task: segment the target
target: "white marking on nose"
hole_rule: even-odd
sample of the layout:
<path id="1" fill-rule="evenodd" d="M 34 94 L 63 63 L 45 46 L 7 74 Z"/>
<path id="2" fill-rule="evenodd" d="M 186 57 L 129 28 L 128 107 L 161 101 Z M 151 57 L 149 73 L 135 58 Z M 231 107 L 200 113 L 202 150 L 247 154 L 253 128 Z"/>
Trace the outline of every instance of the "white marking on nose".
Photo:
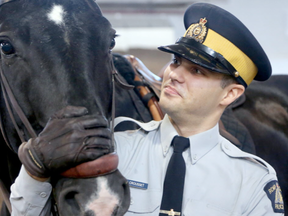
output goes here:
<path id="1" fill-rule="evenodd" d="M 48 14 L 47 15 L 49 20 L 55 22 L 55 24 L 59 25 L 64 24 L 64 18 L 65 12 L 62 6 L 60 5 L 56 5 L 54 4 L 52 8 Z"/>
<path id="2" fill-rule="evenodd" d="M 110 189 L 108 185 L 107 178 L 103 177 L 97 177 L 97 191 L 93 198 L 88 203 L 86 207 L 86 211 L 91 210 L 98 216 L 105 216 L 112 215 L 113 211 L 114 211 L 115 207 L 119 205 L 119 197 L 112 191 Z"/>

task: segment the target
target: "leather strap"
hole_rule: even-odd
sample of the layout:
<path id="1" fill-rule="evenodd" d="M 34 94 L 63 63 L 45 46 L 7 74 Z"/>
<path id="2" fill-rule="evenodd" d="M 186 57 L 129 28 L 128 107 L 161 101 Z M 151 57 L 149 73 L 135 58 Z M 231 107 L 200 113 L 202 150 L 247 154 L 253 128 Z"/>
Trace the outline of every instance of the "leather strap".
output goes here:
<path id="1" fill-rule="evenodd" d="M 129 90 L 134 88 L 134 86 L 132 85 L 127 84 L 122 81 L 116 69 L 115 68 L 113 63 L 111 61 L 111 66 L 113 70 L 112 71 L 112 108 L 111 115 L 112 123 L 111 127 L 112 133 L 112 141 L 115 141 L 114 140 L 114 128 L 115 110 L 115 94 L 116 96 L 115 89 L 115 80 L 120 87 L 124 89 Z M 114 152 L 115 146 L 114 142 L 113 143 L 113 150 Z"/>
<path id="2" fill-rule="evenodd" d="M 75 167 L 69 169 L 61 174 L 63 177 L 76 178 L 88 178 L 95 177 L 103 175 L 114 172 L 117 169 L 118 165 L 118 155 L 115 153 L 111 153 L 106 155 L 105 155 L 95 160 L 83 163 Z"/>
<path id="3" fill-rule="evenodd" d="M 21 120 L 30 136 L 30 138 L 36 138 L 37 136 L 35 132 L 24 113 L 20 107 L 17 101 L 14 96 L 12 91 L 2 70 L 1 68 L 0 72 L 1 80 L 1 87 L 6 107 L 8 111 L 10 117 L 19 137 L 21 141 L 21 142 L 25 142 L 26 140 L 24 137 L 24 133 L 19 127 L 16 122 L 12 109 L 16 112 L 18 116 Z M 11 145 L 9 143 L 5 133 L 2 125 L 1 128 L 2 134 L 7 145 L 12 149 Z M 10 105 L 11 102 L 12 108 Z"/>
<path id="4" fill-rule="evenodd" d="M 0 178 L 0 195 L 2 195 L 4 203 L 5 203 L 7 208 L 10 213 L 12 212 L 12 209 L 11 204 L 9 199 L 10 195 L 9 191 L 7 189 L 4 184 L 2 180 Z"/>

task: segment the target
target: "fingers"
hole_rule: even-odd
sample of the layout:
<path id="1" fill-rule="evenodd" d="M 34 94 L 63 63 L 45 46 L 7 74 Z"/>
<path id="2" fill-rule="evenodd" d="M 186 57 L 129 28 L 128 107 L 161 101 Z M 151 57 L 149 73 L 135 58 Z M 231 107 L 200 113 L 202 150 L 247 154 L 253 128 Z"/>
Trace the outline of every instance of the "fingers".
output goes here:
<path id="1" fill-rule="evenodd" d="M 88 139 L 87 140 L 85 143 L 85 148 L 86 150 L 93 149 L 97 149 L 101 148 L 104 149 L 110 149 L 110 148 L 112 144 L 112 143 L 111 139 L 109 139 L 101 137 L 92 137 Z"/>
<path id="2" fill-rule="evenodd" d="M 51 119 L 59 119 L 66 118 L 79 117 L 88 114 L 88 112 L 87 108 L 78 106 L 68 106 L 64 108 L 57 112 L 51 116 Z"/>
<path id="3" fill-rule="evenodd" d="M 99 115 L 100 116 L 96 116 L 94 115 L 92 116 L 86 116 L 80 119 L 79 120 L 84 128 L 85 129 L 100 128 L 98 127 L 108 128 L 109 126 L 108 120 L 104 117 Z"/>
<path id="4" fill-rule="evenodd" d="M 110 130 L 111 129 L 106 128 L 104 129 L 95 129 L 87 131 L 86 132 L 85 137 L 86 135 L 85 141 L 84 139 L 84 143 L 88 148 L 99 145 L 111 145 L 111 140 L 112 134 Z"/>
<path id="5" fill-rule="evenodd" d="M 88 112 L 87 108 L 78 106 L 68 106 L 53 114 L 50 119 L 50 120 L 55 119 L 79 118 L 74 121 L 81 124 L 82 124 L 85 129 L 100 127 L 109 127 L 109 125 L 108 121 L 104 116 L 100 115 L 93 115 L 87 116 Z"/>
<path id="6" fill-rule="evenodd" d="M 104 155 L 111 153 L 111 150 L 109 148 L 105 148 L 98 145 L 97 144 L 98 148 L 94 147 L 95 148 L 86 148 L 81 151 L 77 156 L 77 158 L 76 160 L 78 164 L 81 163 L 88 161 L 94 160 Z"/>
<path id="7" fill-rule="evenodd" d="M 86 137 L 83 143 L 85 151 L 91 151 L 93 152 L 95 150 L 99 151 L 100 149 L 104 150 L 106 149 L 109 151 L 105 153 L 111 152 L 110 151 L 112 147 L 112 138 L 111 140 L 112 135 L 111 131 L 109 129 L 105 128 L 106 129 L 95 129 L 91 131 L 90 129 L 89 134 L 86 134 Z"/>

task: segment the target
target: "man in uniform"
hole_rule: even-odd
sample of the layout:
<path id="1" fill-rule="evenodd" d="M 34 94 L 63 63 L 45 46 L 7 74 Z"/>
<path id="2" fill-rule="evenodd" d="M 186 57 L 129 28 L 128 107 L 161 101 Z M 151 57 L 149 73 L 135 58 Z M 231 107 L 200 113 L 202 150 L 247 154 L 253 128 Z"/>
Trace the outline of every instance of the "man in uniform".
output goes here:
<path id="1" fill-rule="evenodd" d="M 264 51 L 251 33 L 238 19 L 228 12 L 214 5 L 203 3 L 197 3 L 190 6 L 184 14 L 184 21 L 187 32 L 174 44 L 158 47 L 162 51 L 174 54 L 174 59 L 164 72 L 160 103 L 161 108 L 167 113 L 162 121 L 143 124 L 139 123 L 141 130 L 115 133 L 116 152 L 119 156 L 119 169 L 129 182 L 131 193 L 131 205 L 126 215 L 184 215 L 188 216 L 211 215 L 248 215 L 252 216 L 275 215 L 283 215 L 284 211 L 281 192 L 274 169 L 267 163 L 258 157 L 241 151 L 219 134 L 218 122 L 225 108 L 239 98 L 253 79 L 261 81 L 268 79 L 272 73 L 270 63 Z M 32 139 L 20 146 L 19 156 L 24 166 L 12 188 L 11 200 L 13 209 L 13 215 L 22 215 L 22 212 L 29 212 L 34 205 L 34 215 L 45 215 L 50 210 L 43 208 L 50 202 L 48 198 L 39 200 L 37 196 L 31 197 L 25 194 L 25 190 L 34 191 L 42 191 L 49 195 L 52 187 L 48 182 L 34 181 L 40 177 L 44 177 L 31 159 L 27 152 L 35 156 L 49 154 L 36 146 L 41 142 L 41 136 L 38 140 Z M 61 117 L 74 119 L 73 115 L 64 109 Z M 82 158 L 82 162 L 94 159 L 86 157 Z M 63 144 L 54 142 L 55 149 Z M 48 123 L 52 126 L 58 122 L 52 120 Z M 45 128 L 42 134 L 49 134 L 49 130 Z M 66 127 L 74 127 L 72 123 Z M 66 165 L 70 162 L 67 157 Z M 24 190 L 21 185 L 26 185 Z M 79 120 L 77 124 L 83 123 Z"/>

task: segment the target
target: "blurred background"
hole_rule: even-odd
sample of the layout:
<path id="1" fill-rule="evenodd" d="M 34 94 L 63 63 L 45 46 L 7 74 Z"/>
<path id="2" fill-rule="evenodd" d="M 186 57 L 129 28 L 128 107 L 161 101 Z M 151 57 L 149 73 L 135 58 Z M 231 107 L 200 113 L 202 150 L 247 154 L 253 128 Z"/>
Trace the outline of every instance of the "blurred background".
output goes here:
<path id="1" fill-rule="evenodd" d="M 187 7 L 197 1 L 185 0 L 96 0 L 102 11 L 105 17 L 109 20 L 119 36 L 116 39 L 116 46 L 113 51 L 123 54 L 131 54 L 139 58 L 154 74 L 159 74 L 162 69 L 171 59 L 171 55 L 158 51 L 157 47 L 161 45 L 165 45 L 173 43 L 185 33 L 183 21 L 183 15 Z M 202 2 L 212 3 L 229 11 L 242 21 L 251 31 L 265 50 L 271 62 L 273 70 L 273 74 L 288 74 L 288 0 L 203 0 Z"/>

